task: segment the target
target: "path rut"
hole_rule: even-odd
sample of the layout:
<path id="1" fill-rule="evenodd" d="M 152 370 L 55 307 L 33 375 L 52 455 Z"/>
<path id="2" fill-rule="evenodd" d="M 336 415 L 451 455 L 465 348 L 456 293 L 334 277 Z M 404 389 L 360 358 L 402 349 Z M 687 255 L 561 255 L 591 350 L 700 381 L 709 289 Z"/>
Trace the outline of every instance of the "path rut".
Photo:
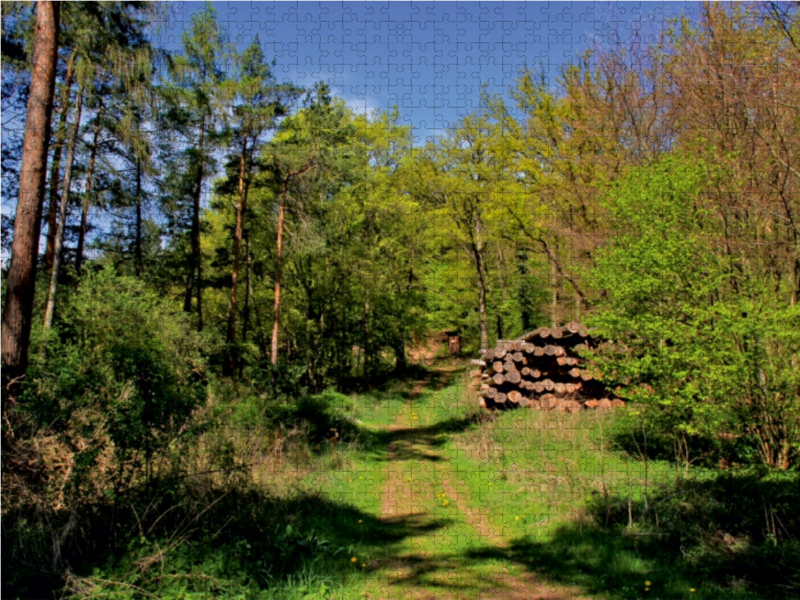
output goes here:
<path id="1" fill-rule="evenodd" d="M 512 564 L 512 552 L 506 539 L 492 527 L 488 513 L 473 502 L 469 494 L 458 482 L 453 469 L 441 448 L 448 434 L 436 428 L 437 423 L 422 420 L 419 409 L 414 404 L 440 401 L 439 394 L 452 380 L 456 371 L 440 369 L 432 372 L 414 385 L 395 423 L 385 429 L 388 433 L 387 460 L 380 518 L 387 523 L 404 523 L 412 526 L 416 534 L 406 542 L 406 551 L 387 556 L 380 564 L 378 581 L 364 595 L 370 598 L 404 598 L 449 600 L 460 598 L 509 598 L 513 600 L 576 600 L 582 597 L 578 590 L 548 584 L 533 574 L 522 572 Z M 457 555 L 448 548 L 449 531 L 459 527 L 465 532 L 464 524 L 476 543 L 510 556 L 507 565 L 500 562 L 473 573 Z M 435 514 L 436 507 L 455 504 L 456 516 L 446 520 Z M 432 410 L 424 410 L 428 416 L 436 413 Z M 422 397 L 426 391 L 430 391 L 430 398 Z"/>

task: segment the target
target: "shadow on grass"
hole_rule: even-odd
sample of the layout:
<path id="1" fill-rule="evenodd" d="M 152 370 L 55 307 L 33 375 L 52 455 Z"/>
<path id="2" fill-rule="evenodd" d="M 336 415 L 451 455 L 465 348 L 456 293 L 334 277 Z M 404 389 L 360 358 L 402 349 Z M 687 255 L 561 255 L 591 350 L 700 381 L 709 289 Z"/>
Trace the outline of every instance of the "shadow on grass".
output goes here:
<path id="1" fill-rule="evenodd" d="M 616 598 L 799 598 L 800 592 L 800 474 L 785 473 L 760 476 L 753 474 L 727 474 L 703 480 L 683 480 L 657 490 L 647 505 L 621 497 L 597 498 L 588 506 L 594 525 L 566 524 L 555 530 L 546 541 L 523 538 L 514 540 L 510 546 L 511 559 L 538 576 L 559 583 L 578 586 L 590 594 L 606 594 Z M 499 558 L 505 554 L 502 550 L 486 549 L 470 554 L 477 559 Z M 628 527 L 629 513 L 634 516 L 634 527 Z"/>
<path id="2" fill-rule="evenodd" d="M 284 498 L 268 495 L 254 488 L 229 486 L 216 490 L 184 488 L 151 500 L 143 490 L 135 503 L 124 507 L 105 505 L 84 506 L 68 515 L 51 514 L 48 519 L 10 512 L 3 517 L 2 555 L 3 561 L 2 596 L 13 598 L 53 598 L 71 581 L 71 591 L 104 590 L 98 581 L 114 582 L 117 590 L 138 588 L 158 597 L 174 592 L 177 579 L 187 592 L 227 596 L 246 594 L 277 585 L 312 571 L 340 581 L 360 569 L 365 556 L 393 557 L 404 538 L 427 535 L 449 523 L 419 515 L 405 515 L 383 520 L 352 506 L 313 493 Z M 59 542 L 57 565 L 53 565 L 52 543 Z M 351 558 L 359 557 L 356 565 Z"/>
<path id="3" fill-rule="evenodd" d="M 430 426 L 372 431 L 363 434 L 371 437 L 372 458 L 379 461 L 409 460 L 414 459 L 433 462 L 445 460 L 442 456 L 435 454 L 436 450 L 445 446 L 448 442 L 451 434 L 463 432 L 474 424 L 474 420 L 470 418 L 451 418 L 436 423 Z"/>

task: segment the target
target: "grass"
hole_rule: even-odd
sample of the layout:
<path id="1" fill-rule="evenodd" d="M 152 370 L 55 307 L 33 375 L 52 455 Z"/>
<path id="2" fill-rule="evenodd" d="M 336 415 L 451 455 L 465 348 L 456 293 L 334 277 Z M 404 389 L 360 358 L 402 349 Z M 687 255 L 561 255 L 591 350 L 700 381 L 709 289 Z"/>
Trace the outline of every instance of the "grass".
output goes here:
<path id="1" fill-rule="evenodd" d="M 233 454 L 247 454 L 248 471 L 238 479 L 198 482 L 191 501 L 165 498 L 163 505 L 179 528 L 153 526 L 124 547 L 69 574 L 66 596 L 89 598 L 405 598 L 539 597 L 624 599 L 639 598 L 787 598 L 799 595 L 796 574 L 799 491 L 797 473 L 773 480 L 752 473 L 720 478 L 719 473 L 696 469 L 689 480 L 677 479 L 675 464 L 632 451 L 620 412 L 583 412 L 573 415 L 525 410 L 491 414 L 478 411 L 461 368 L 433 370 L 420 380 L 389 383 L 383 390 L 355 395 L 350 403 L 331 395 L 347 419 L 318 416 L 322 406 L 312 403 L 303 408 L 308 418 L 320 420 L 325 426 L 294 426 L 307 437 L 275 432 L 266 446 L 255 439 L 239 440 Z M 773 524 L 773 547 L 759 537 L 761 499 Z M 325 438 L 332 425 L 356 427 L 346 436 Z M 273 451 L 279 439 L 283 453 Z"/>

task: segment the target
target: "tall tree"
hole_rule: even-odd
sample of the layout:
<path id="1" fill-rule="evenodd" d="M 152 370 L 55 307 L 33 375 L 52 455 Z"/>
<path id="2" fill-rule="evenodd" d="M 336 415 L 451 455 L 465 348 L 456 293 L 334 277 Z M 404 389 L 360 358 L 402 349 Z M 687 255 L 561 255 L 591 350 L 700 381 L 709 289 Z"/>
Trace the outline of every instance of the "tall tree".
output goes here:
<path id="1" fill-rule="evenodd" d="M 224 47 L 213 7 L 207 4 L 203 9 L 192 15 L 191 26 L 185 31 L 182 39 L 183 53 L 174 57 L 171 70 L 172 80 L 162 87 L 162 92 L 172 107 L 171 113 L 173 130 L 183 135 L 187 140 L 186 157 L 190 164 L 191 209 L 190 248 L 184 297 L 184 312 L 192 312 L 192 298 L 195 296 L 199 330 L 203 328 L 201 230 L 201 207 L 204 181 L 209 172 L 210 150 L 216 143 L 217 129 L 223 116 L 220 106 L 224 80 L 222 66 Z"/>
<path id="2" fill-rule="evenodd" d="M 67 219 L 72 176 L 72 171 L 75 155 L 75 151 L 79 135 L 81 117 L 85 87 L 83 81 L 78 91 L 75 120 L 69 141 L 63 187 L 63 194 L 58 221 L 48 295 L 46 304 L 43 330 L 45 335 L 42 344 L 42 355 L 46 346 L 46 334 L 52 327 L 55 309 L 55 303 L 62 253 L 62 249 Z"/>
<path id="3" fill-rule="evenodd" d="M 277 85 L 269 64 L 265 59 L 257 39 L 239 57 L 238 81 L 230 88 L 237 90 L 232 118 L 235 150 L 231 162 L 238 162 L 236 191 L 237 195 L 232 269 L 227 333 L 228 355 L 223 367 L 224 376 L 232 376 L 236 368 L 236 339 L 238 308 L 237 293 L 246 207 L 253 166 L 253 155 L 259 148 L 262 136 L 275 125 L 277 118 L 286 114 L 289 102 L 297 97 L 300 90 L 291 85 Z"/>
<path id="4" fill-rule="evenodd" d="M 41 0 L 37 5 L 35 40 L 30 94 L 26 120 L 21 173 L 11 263 L 7 279 L 7 295 L 4 307 L 2 334 L 2 355 L 5 377 L 12 380 L 24 374 L 27 367 L 36 272 L 42 203 L 45 180 L 57 57 L 60 7 L 59 3 Z"/>
<path id="5" fill-rule="evenodd" d="M 497 124 L 484 112 L 467 116 L 451 128 L 435 148 L 429 148 L 425 162 L 429 172 L 420 176 L 430 182 L 426 193 L 429 212 L 439 227 L 450 235 L 440 237 L 446 246 L 453 245 L 469 260 L 476 283 L 480 344 L 481 349 L 487 349 L 489 342 L 488 318 L 491 299 L 490 265 L 487 256 L 488 245 L 501 234 L 496 227 L 504 204 L 518 196 L 514 191 L 506 188 L 507 158 L 502 147 L 503 138 Z M 493 305 L 493 309 L 496 315 L 499 307 Z"/>
<path id="6" fill-rule="evenodd" d="M 57 219 L 59 204 L 59 192 L 61 164 L 61 160 L 67 134 L 68 127 L 67 120 L 71 104 L 72 85 L 74 76 L 74 69 L 77 56 L 77 48 L 73 48 L 67 63 L 66 75 L 62 84 L 61 99 L 59 109 L 59 120 L 55 135 L 54 148 L 54 154 L 51 163 L 47 214 L 45 216 L 45 220 L 48 226 L 44 259 L 44 270 L 50 270 L 53 265 L 56 241 Z"/>
<path id="7" fill-rule="evenodd" d="M 291 118 L 285 120 L 267 152 L 262 157 L 263 169 L 271 172 L 277 188 L 277 229 L 275 251 L 273 324 L 272 330 L 270 360 L 274 366 L 278 361 L 284 245 L 283 239 L 287 210 L 293 190 L 300 185 L 308 174 L 319 169 L 326 169 L 335 157 L 337 148 L 352 136 L 352 126 L 346 123 L 346 111 L 342 105 L 333 102 L 327 84 L 317 83 L 307 95 L 304 108 Z"/>
<path id="8" fill-rule="evenodd" d="M 145 268 L 144 245 L 144 213 L 149 195 L 146 186 L 147 180 L 155 174 L 153 155 L 154 140 L 157 136 L 154 125 L 157 100 L 157 95 L 151 81 L 155 54 L 149 46 L 133 51 L 116 53 L 113 70 L 117 75 L 109 79 L 108 94 L 99 95 L 98 101 L 105 116 L 103 120 L 109 132 L 106 152 L 110 152 L 117 160 L 120 185 L 118 200 L 123 208 L 132 212 L 132 217 L 126 218 L 124 226 L 126 240 L 122 242 L 125 257 L 132 256 L 133 271 L 137 277 L 142 277 Z"/>
<path id="9" fill-rule="evenodd" d="M 93 193 L 93 188 L 95 181 L 95 169 L 100 139 L 100 135 L 102 118 L 102 104 L 99 103 L 94 120 L 92 140 L 90 147 L 90 155 L 85 185 L 78 236 L 75 261 L 76 274 L 80 277 L 82 272 L 83 258 L 88 222 L 88 215 Z"/>
<path id="10" fill-rule="evenodd" d="M 149 45 L 144 36 L 145 24 L 156 9 L 155 5 L 144 2 L 106 2 L 72 3 L 64 5 L 61 16 L 61 46 L 70 58 L 65 58 L 66 72 L 63 78 L 60 107 L 60 113 L 50 177 L 49 202 L 45 219 L 48 227 L 47 238 L 44 260 L 45 268 L 50 269 L 53 265 L 58 225 L 59 205 L 63 193 L 61 186 L 62 153 L 65 147 L 68 127 L 67 122 L 73 100 L 73 86 L 75 82 L 75 66 L 79 56 L 87 64 L 93 65 L 97 77 L 112 71 L 114 77 L 123 79 L 125 72 L 113 71 L 121 65 L 118 56 L 133 54 Z M 91 92 L 90 82 L 84 82 L 84 91 Z"/>

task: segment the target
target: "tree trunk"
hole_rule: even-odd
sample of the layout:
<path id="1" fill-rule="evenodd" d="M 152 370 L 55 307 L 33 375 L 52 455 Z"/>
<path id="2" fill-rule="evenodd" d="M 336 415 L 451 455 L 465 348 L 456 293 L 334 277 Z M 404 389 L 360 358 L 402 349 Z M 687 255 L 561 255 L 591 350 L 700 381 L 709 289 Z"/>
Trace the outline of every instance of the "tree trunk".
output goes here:
<path id="1" fill-rule="evenodd" d="M 88 215 L 93 184 L 93 179 L 98 143 L 100 128 L 100 112 L 96 118 L 96 123 L 93 135 L 93 139 L 83 203 L 82 207 L 80 228 L 76 254 L 76 272 L 79 277 L 81 274 L 82 266 Z"/>
<path id="2" fill-rule="evenodd" d="M 202 311 L 201 284 L 200 227 L 200 205 L 204 172 L 204 150 L 205 114 L 201 121 L 200 134 L 198 148 L 198 159 L 192 220 L 191 243 L 191 250 L 184 304 L 184 312 L 191 312 L 191 305 L 192 295 L 195 285 L 195 274 L 197 277 L 197 306 L 199 320 L 198 325 L 198 330 L 202 330 L 203 326 Z"/>
<path id="3" fill-rule="evenodd" d="M 279 321 L 281 285 L 282 249 L 282 240 L 285 217 L 285 203 L 289 179 L 287 176 L 284 180 L 280 197 L 276 250 L 276 266 L 274 284 L 274 303 L 273 326 L 271 344 L 271 364 L 276 365 L 278 353 Z"/>
<path id="4" fill-rule="evenodd" d="M 2 348 L 3 378 L 11 382 L 24 374 L 27 367 L 32 313 L 35 290 L 35 280 L 42 207 L 47 163 L 47 156 L 56 72 L 60 5 L 56 2 L 40 1 L 37 6 L 32 72 L 25 128 L 11 262 L 7 276 L 7 287 L 2 324 Z"/>
<path id="5" fill-rule="evenodd" d="M 276 365 L 278 353 L 279 325 L 280 302 L 281 288 L 282 262 L 282 241 L 285 218 L 285 205 L 288 193 L 288 187 L 290 180 L 294 177 L 301 177 L 316 167 L 316 161 L 312 156 L 305 164 L 302 168 L 296 171 L 289 171 L 283 179 L 279 205 L 278 226 L 276 246 L 276 266 L 274 284 L 274 303 L 273 326 L 271 344 L 271 364 Z"/>
<path id="6" fill-rule="evenodd" d="M 488 349 L 488 331 L 486 311 L 486 285 L 485 285 L 481 252 L 477 246 L 473 243 L 473 252 L 476 264 L 478 277 L 479 305 L 480 341 L 480 350 L 484 351 Z"/>
<path id="7" fill-rule="evenodd" d="M 42 341 L 41 352 L 43 357 L 46 347 L 46 335 L 52 326 L 54 315 L 56 294 L 62 254 L 63 241 L 67 218 L 71 185 L 71 172 L 74 161 L 74 157 L 80 126 L 82 112 L 83 92 L 82 85 L 78 95 L 74 127 L 69 142 L 63 187 L 63 195 L 60 207 L 53 259 L 53 266 L 51 270 L 50 284 L 44 319 L 44 332 L 45 336 Z"/>
<path id="8" fill-rule="evenodd" d="M 244 301 L 241 338 L 244 345 L 247 341 L 247 336 L 249 327 L 250 315 L 251 297 L 252 293 L 251 284 L 250 254 L 249 247 L 249 237 L 244 234 L 245 250 L 245 297 Z M 239 360 L 239 377 L 241 378 L 243 371 L 243 361 Z"/>
<path id="9" fill-rule="evenodd" d="M 237 303 L 237 287 L 243 231 L 243 217 L 246 206 L 247 190 L 245 184 L 245 173 L 247 138 L 245 133 L 243 140 L 240 162 L 238 189 L 238 196 L 234 242 L 234 260 L 232 272 L 227 337 L 228 348 L 226 361 L 223 367 L 223 375 L 230 377 L 234 375 L 237 359 L 234 348 L 236 337 Z"/>
<path id="10" fill-rule="evenodd" d="M 498 271 L 498 277 L 501 294 L 501 304 L 499 307 L 494 301 L 494 309 L 496 312 L 496 316 L 498 339 L 504 339 L 504 329 L 502 313 L 502 307 L 508 305 L 508 291 L 506 285 L 504 273 L 506 267 L 502 244 L 497 246 L 497 251 L 495 255 Z"/>
<path id="11" fill-rule="evenodd" d="M 59 200 L 60 166 L 63 149 L 66 140 L 67 130 L 67 119 L 70 107 L 70 98 L 74 64 L 78 51 L 74 49 L 71 54 L 67 64 L 67 71 L 65 77 L 58 128 L 56 132 L 56 141 L 54 145 L 54 155 L 51 165 L 48 212 L 45 219 L 48 225 L 47 241 L 44 258 L 44 270 L 52 269 L 55 246 Z"/>
<path id="12" fill-rule="evenodd" d="M 135 235 L 135 273 L 137 278 L 141 278 L 142 272 L 142 208 L 141 203 L 142 181 L 141 159 L 137 156 L 136 161 L 136 190 L 135 194 L 136 210 Z"/>

